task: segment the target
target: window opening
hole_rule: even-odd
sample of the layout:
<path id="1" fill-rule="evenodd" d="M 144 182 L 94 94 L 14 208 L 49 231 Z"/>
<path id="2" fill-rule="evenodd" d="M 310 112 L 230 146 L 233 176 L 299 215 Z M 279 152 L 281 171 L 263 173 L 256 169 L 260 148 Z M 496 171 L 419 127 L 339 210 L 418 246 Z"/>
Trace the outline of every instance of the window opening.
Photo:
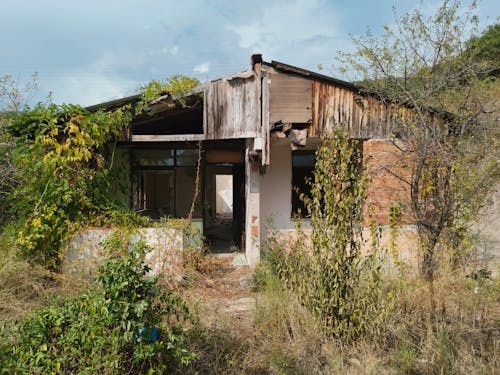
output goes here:
<path id="1" fill-rule="evenodd" d="M 301 198 L 303 194 L 309 197 L 310 193 L 311 187 L 307 181 L 314 178 L 315 151 L 294 151 L 292 154 L 292 217 L 308 217 L 307 209 L 304 204 L 304 202 Z"/>
<path id="2" fill-rule="evenodd" d="M 166 216 L 184 217 L 188 214 L 194 194 L 196 173 L 197 149 L 142 149 L 133 151 L 133 167 L 135 171 L 133 185 L 134 198 L 133 207 L 136 211 L 156 219 Z M 196 209 L 193 217 L 201 217 L 201 209 Z"/>

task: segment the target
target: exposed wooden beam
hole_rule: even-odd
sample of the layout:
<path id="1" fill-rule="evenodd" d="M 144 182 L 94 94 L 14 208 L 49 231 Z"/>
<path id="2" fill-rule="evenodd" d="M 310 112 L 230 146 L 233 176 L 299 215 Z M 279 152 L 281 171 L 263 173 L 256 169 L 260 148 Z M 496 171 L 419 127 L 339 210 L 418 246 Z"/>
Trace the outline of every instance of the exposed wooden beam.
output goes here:
<path id="1" fill-rule="evenodd" d="M 182 141 L 192 141 L 205 140 L 206 138 L 204 134 L 177 134 L 175 135 L 132 135 L 132 142 L 161 142 Z"/>

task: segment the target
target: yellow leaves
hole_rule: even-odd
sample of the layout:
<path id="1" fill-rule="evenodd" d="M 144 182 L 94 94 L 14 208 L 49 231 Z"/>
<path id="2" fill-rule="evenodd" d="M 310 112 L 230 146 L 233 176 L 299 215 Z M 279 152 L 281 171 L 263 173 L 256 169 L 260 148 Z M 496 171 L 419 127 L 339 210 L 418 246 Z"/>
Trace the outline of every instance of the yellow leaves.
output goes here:
<path id="1" fill-rule="evenodd" d="M 72 134 L 76 134 L 80 132 L 79 128 L 74 124 L 73 123 L 69 123 L 68 130 L 69 133 Z"/>
<path id="2" fill-rule="evenodd" d="M 43 145 L 48 146 L 54 146 L 54 147 L 58 145 L 57 141 L 53 138 L 49 136 L 45 135 L 41 137 L 40 141 Z"/>

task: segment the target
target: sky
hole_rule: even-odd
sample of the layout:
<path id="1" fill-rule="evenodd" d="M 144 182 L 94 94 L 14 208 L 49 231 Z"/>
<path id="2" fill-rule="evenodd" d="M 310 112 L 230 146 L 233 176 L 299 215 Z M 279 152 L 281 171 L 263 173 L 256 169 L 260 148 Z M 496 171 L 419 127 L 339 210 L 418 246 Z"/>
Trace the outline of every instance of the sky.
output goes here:
<path id="1" fill-rule="evenodd" d="M 362 35 L 369 29 L 375 34 L 381 33 L 384 25 L 394 24 L 393 5 L 399 15 L 419 6 L 424 13 L 432 14 L 441 0 L 424 0 L 421 4 L 413 0 L 177 0 L 0 0 L 0 77 L 10 75 L 21 84 L 29 80 L 33 73 L 38 73 L 38 92 L 34 100 L 42 100 L 51 92 L 53 102 L 89 105 L 134 94 L 140 86 L 154 79 L 162 80 L 174 74 L 184 74 L 204 81 L 221 77 L 247 69 L 250 65 L 251 53 L 262 53 L 265 61 L 275 60 L 317 71 L 319 65 L 324 67 L 322 73 L 344 78 L 331 69 L 338 51 L 353 51 L 351 36 Z M 482 26 L 497 22 L 500 15 L 500 0 L 482 0 L 477 7 Z"/>

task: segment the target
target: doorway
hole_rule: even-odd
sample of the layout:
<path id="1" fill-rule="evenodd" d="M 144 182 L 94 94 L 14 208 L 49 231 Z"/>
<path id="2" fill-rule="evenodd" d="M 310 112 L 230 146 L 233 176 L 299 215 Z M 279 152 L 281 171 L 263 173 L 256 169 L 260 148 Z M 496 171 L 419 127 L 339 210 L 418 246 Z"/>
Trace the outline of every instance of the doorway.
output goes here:
<path id="1" fill-rule="evenodd" d="M 216 205 L 216 219 L 223 220 L 232 220 L 233 212 L 233 176 L 224 174 L 216 174 L 215 177 Z"/>
<path id="2" fill-rule="evenodd" d="M 208 163 L 205 169 L 205 200 L 207 208 L 204 220 L 204 234 L 212 253 L 224 253 L 237 251 L 241 250 L 242 238 L 244 222 L 244 209 L 245 205 L 244 190 L 244 167 L 238 163 Z"/>

